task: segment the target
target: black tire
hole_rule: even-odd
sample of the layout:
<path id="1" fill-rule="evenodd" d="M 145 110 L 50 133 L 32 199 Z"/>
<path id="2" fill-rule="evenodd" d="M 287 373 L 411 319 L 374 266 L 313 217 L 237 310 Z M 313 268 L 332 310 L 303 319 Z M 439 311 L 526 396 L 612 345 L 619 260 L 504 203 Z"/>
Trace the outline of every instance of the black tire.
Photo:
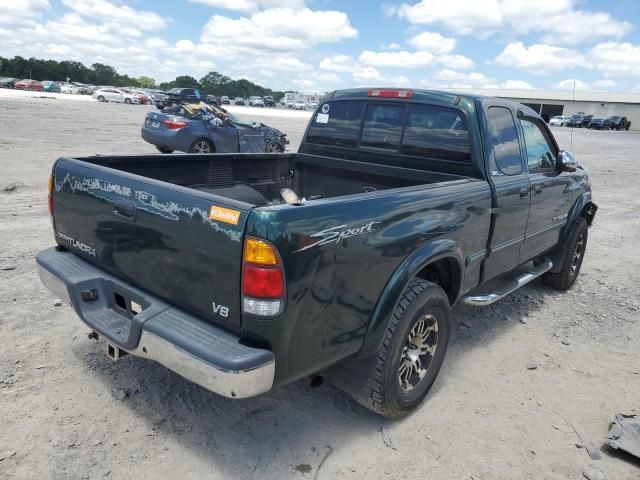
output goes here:
<path id="1" fill-rule="evenodd" d="M 365 388 L 355 399 L 364 406 L 378 414 L 390 418 L 401 417 L 411 412 L 421 403 L 433 384 L 443 363 L 450 335 L 451 315 L 448 297 L 442 288 L 435 284 L 421 279 L 414 279 L 405 290 L 394 312 L 379 351 L 371 358 L 376 367 L 369 370 L 369 377 L 365 379 Z M 435 338 L 432 330 L 428 333 L 431 343 L 435 343 L 434 350 L 429 354 L 419 355 L 417 362 L 422 368 L 427 360 L 425 375 L 416 379 L 417 371 L 406 375 L 410 364 L 408 359 L 409 349 L 423 351 L 410 341 L 410 335 L 422 320 L 435 323 Z M 403 368 L 408 382 L 403 384 L 401 368 Z M 414 336 L 412 341 L 415 342 L 418 337 Z"/>
<path id="2" fill-rule="evenodd" d="M 173 149 L 166 147 L 160 146 L 156 146 L 157 150 L 161 153 L 166 154 L 170 154 L 174 152 L 174 149 Z"/>
<path id="3" fill-rule="evenodd" d="M 191 145 L 189 149 L 189 153 L 203 154 L 214 153 L 215 149 L 212 143 L 207 139 L 203 138 L 199 138 Z"/>
<path id="4" fill-rule="evenodd" d="M 573 285 L 578 275 L 583 261 L 588 239 L 588 225 L 586 220 L 581 216 L 577 221 L 575 226 L 569 238 L 561 269 L 555 273 L 551 272 L 546 273 L 542 277 L 543 282 L 547 285 L 554 288 L 565 291 L 570 289 Z"/>
<path id="5" fill-rule="evenodd" d="M 99 102 L 105 102 L 105 98 L 101 95 L 102 96 L 98 96 L 98 98 L 97 98 Z"/>
<path id="6" fill-rule="evenodd" d="M 132 102 L 133 101 L 129 98 L 126 98 L 124 102 L 126 104 L 131 104 Z"/>
<path id="7" fill-rule="evenodd" d="M 274 140 L 270 140 L 266 143 L 265 148 L 265 152 L 268 153 L 279 153 L 284 152 L 284 148 L 277 142 Z"/>
<path id="8" fill-rule="evenodd" d="M 629 131 L 630 127 L 630 124 L 628 124 L 625 128 L 626 131 Z"/>

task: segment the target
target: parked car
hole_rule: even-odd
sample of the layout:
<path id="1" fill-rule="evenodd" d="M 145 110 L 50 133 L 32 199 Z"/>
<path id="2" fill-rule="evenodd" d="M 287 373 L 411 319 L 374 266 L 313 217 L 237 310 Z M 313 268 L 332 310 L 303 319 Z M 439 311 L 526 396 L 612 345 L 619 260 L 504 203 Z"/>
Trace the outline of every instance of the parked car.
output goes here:
<path id="1" fill-rule="evenodd" d="M 213 95 L 206 95 L 202 97 L 202 101 L 207 104 L 215 106 L 219 106 L 219 101 L 217 97 Z"/>
<path id="2" fill-rule="evenodd" d="M 304 101 L 295 101 L 292 106 L 293 109 L 296 110 L 306 110 L 306 105 Z"/>
<path id="3" fill-rule="evenodd" d="M 631 123 L 625 116 L 612 116 L 607 119 L 609 122 L 612 129 L 619 130 L 629 130 Z"/>
<path id="4" fill-rule="evenodd" d="M 111 102 L 131 104 L 139 104 L 140 100 L 138 95 L 130 93 L 128 93 L 123 90 L 112 88 L 97 90 L 92 96 L 100 102 Z"/>
<path id="5" fill-rule="evenodd" d="M 249 99 L 249 106 L 260 107 L 265 107 L 265 104 L 263 98 L 259 96 L 251 96 Z"/>
<path id="6" fill-rule="evenodd" d="M 44 81 L 42 82 L 41 82 L 43 86 L 43 91 L 48 92 L 54 92 L 59 93 L 61 90 L 60 84 L 59 82 L 51 81 Z"/>
<path id="7" fill-rule="evenodd" d="M 14 84 L 18 80 L 12 77 L 2 77 L 4 78 L 0 78 L 0 88 L 14 88 Z"/>
<path id="8" fill-rule="evenodd" d="M 237 105 L 242 105 L 242 106 L 246 105 L 245 100 L 244 98 L 240 97 L 236 97 L 234 100 L 234 104 Z"/>
<path id="9" fill-rule="evenodd" d="M 162 102 L 166 99 L 166 95 L 162 90 L 154 89 L 149 89 L 145 90 L 151 95 L 153 102 L 154 105 L 157 105 Z"/>
<path id="10" fill-rule="evenodd" d="M 148 112 L 141 133 L 143 139 L 152 144 L 162 153 L 170 153 L 176 150 L 189 153 L 236 152 L 244 153 L 251 152 L 283 152 L 287 142 L 286 135 L 274 128 L 258 123 L 245 123 L 236 119 L 225 110 L 208 105 L 188 104 L 165 108 L 162 112 Z"/>
<path id="11" fill-rule="evenodd" d="M 30 79 L 24 79 L 14 83 L 14 88 L 16 89 L 32 91 L 43 91 L 43 84 L 38 81 Z"/>
<path id="12" fill-rule="evenodd" d="M 594 115 L 574 114 L 572 115 L 567 123 L 567 126 L 572 127 L 578 128 L 587 127 L 591 121 Z"/>
<path id="13" fill-rule="evenodd" d="M 221 96 L 221 104 L 225 105 L 229 105 L 230 104 L 230 100 L 228 96 Z"/>
<path id="14" fill-rule="evenodd" d="M 307 103 L 307 108 L 312 109 L 316 109 L 318 105 L 318 102 L 316 101 L 311 101 Z"/>
<path id="15" fill-rule="evenodd" d="M 329 93 L 309 122 L 297 154 L 189 155 L 162 158 L 112 155 L 58 159 L 51 170 L 49 204 L 56 245 L 37 254 L 37 268 L 44 286 L 73 308 L 114 361 L 127 353 L 157 362 L 211 391 L 230 398 L 251 397 L 302 378 L 324 377 L 379 414 L 390 417 L 405 415 L 420 405 L 440 372 L 453 326 L 451 308 L 459 303 L 487 307 L 536 278 L 558 290 L 570 290 L 579 275 L 596 210 L 588 174 L 569 152 L 560 150 L 548 126 L 536 112 L 521 104 L 497 98 L 445 92 L 361 88 Z M 186 119 L 153 112 L 146 118 L 158 128 L 184 131 Z M 488 336 L 478 343 L 487 348 Z"/>
<path id="16" fill-rule="evenodd" d="M 608 120 L 609 119 L 595 118 L 590 121 L 590 122 L 587 128 L 591 129 L 606 130 L 610 130 L 611 126 Z"/>
<path id="17" fill-rule="evenodd" d="M 68 83 L 61 83 L 61 93 L 72 94 L 78 94 L 79 92 L 79 88 L 75 85 Z"/>
<path id="18" fill-rule="evenodd" d="M 263 97 L 264 105 L 267 107 L 275 107 L 276 105 L 274 98 L 271 96 L 265 96 Z"/>
<path id="19" fill-rule="evenodd" d="M 549 121 L 549 125 L 556 126 L 565 126 L 569 122 L 570 118 L 569 116 L 565 116 L 559 115 L 552 117 Z"/>
<path id="20" fill-rule="evenodd" d="M 295 102 L 292 100 L 285 100 L 284 103 L 285 107 L 289 109 L 293 109 L 294 107 Z"/>
<path id="21" fill-rule="evenodd" d="M 165 97 L 163 100 L 156 103 L 157 109 L 162 109 L 168 106 L 191 103 L 197 103 L 201 101 L 201 96 L 198 89 L 190 88 L 174 88 L 165 92 Z"/>
<path id="22" fill-rule="evenodd" d="M 73 84 L 77 89 L 77 94 L 82 94 L 84 95 L 89 94 L 89 90 L 88 86 L 79 82 L 72 82 L 72 86 Z"/>

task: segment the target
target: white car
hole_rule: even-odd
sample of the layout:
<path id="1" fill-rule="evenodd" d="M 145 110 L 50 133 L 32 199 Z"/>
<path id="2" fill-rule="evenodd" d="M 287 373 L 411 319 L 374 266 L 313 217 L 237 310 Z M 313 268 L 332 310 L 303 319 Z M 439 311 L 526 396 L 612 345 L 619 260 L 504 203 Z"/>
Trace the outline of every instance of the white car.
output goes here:
<path id="1" fill-rule="evenodd" d="M 78 94 L 79 92 L 79 88 L 75 85 L 67 83 L 61 83 L 60 90 L 61 93 L 70 94 Z"/>
<path id="2" fill-rule="evenodd" d="M 249 104 L 250 106 L 265 107 L 265 104 L 263 98 L 259 96 L 251 96 L 249 99 Z"/>
<path id="3" fill-rule="evenodd" d="M 304 101 L 295 101 L 293 105 L 293 109 L 298 110 L 306 110 L 306 105 Z"/>
<path id="4" fill-rule="evenodd" d="M 562 116 L 558 115 L 560 116 L 555 116 L 550 119 L 549 124 L 549 125 L 556 126 L 565 126 L 568 122 L 570 118 L 570 117 L 566 116 Z"/>
<path id="5" fill-rule="evenodd" d="M 100 102 L 113 102 L 131 104 L 139 104 L 140 102 L 139 97 L 136 95 L 130 94 L 118 89 L 112 88 L 107 88 L 98 90 L 92 94 L 92 97 Z"/>
<path id="6" fill-rule="evenodd" d="M 316 109 L 318 105 L 318 102 L 314 101 L 311 101 L 307 103 L 307 108 L 312 109 Z"/>

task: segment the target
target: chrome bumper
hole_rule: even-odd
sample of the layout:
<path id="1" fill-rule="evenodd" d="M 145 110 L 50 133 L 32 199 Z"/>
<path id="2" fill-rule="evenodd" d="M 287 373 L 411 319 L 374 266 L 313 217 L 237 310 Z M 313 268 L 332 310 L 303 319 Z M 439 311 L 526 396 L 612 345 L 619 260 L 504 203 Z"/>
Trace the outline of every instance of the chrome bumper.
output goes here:
<path id="1" fill-rule="evenodd" d="M 97 269 L 91 266 L 87 266 L 86 276 L 78 267 L 83 268 L 87 263 L 67 252 L 63 253 L 59 252 L 52 253 L 49 249 L 41 253 L 37 260 L 39 276 L 44 286 L 62 301 L 72 306 L 84 322 L 112 345 L 135 356 L 155 361 L 195 383 L 211 391 L 226 397 L 235 398 L 245 398 L 255 396 L 268 391 L 272 388 L 275 375 L 275 360 L 272 353 L 242 345 L 227 332 L 185 313 L 179 312 L 172 308 L 160 309 L 144 321 L 137 345 L 129 348 L 114 341 L 106 328 L 98 328 L 91 321 L 89 313 L 85 312 L 82 307 L 83 299 L 73 284 L 82 283 L 85 289 L 89 277 L 95 277 Z M 50 270 L 49 258 L 40 258 L 46 254 L 54 259 L 56 255 L 72 256 L 64 261 L 71 260 L 75 267 L 64 280 Z M 221 352 L 217 357 L 223 359 L 227 365 L 236 365 L 239 358 L 244 361 L 244 368 L 227 368 L 200 357 L 196 352 L 203 352 L 203 345 L 214 349 L 218 345 Z M 182 332 L 187 331 L 191 325 L 198 336 L 205 336 L 203 344 L 202 337 L 193 352 L 172 342 L 157 332 L 163 332 L 180 337 L 182 345 L 188 345 L 193 337 L 185 337 Z M 255 358 L 255 365 L 245 365 L 251 362 L 251 358 Z M 105 309 L 102 309 L 100 317 L 105 317 Z M 119 315 L 109 310 L 109 315 Z M 170 330 L 175 321 L 175 331 Z M 95 310 L 96 304 L 92 302 L 91 307 Z"/>

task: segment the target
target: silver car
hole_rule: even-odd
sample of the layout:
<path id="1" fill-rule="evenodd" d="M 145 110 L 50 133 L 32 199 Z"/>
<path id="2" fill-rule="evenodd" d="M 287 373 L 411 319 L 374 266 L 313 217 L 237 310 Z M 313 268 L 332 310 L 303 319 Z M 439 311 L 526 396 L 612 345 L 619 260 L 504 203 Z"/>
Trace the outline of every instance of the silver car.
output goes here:
<path id="1" fill-rule="evenodd" d="M 251 96 L 249 99 L 249 104 L 250 106 L 259 107 L 264 107 L 265 105 L 263 98 L 259 96 Z"/>
<path id="2" fill-rule="evenodd" d="M 96 99 L 100 102 L 111 102 L 131 104 L 139 104 L 140 102 L 139 97 L 135 95 L 128 93 L 118 89 L 112 88 L 107 88 L 98 90 L 92 94 L 92 97 Z"/>

